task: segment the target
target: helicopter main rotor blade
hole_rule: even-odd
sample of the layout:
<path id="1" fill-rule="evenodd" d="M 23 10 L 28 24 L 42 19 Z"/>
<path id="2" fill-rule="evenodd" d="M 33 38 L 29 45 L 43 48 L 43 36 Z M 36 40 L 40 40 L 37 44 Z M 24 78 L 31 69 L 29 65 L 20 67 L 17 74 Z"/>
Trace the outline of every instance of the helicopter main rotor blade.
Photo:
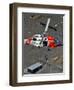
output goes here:
<path id="1" fill-rule="evenodd" d="M 45 29 L 45 30 L 42 35 L 42 39 L 40 43 L 40 45 L 43 41 L 43 38 L 46 33 L 47 32 L 50 21 L 50 18 L 48 18 L 47 23 Z"/>
<path id="2" fill-rule="evenodd" d="M 58 30 L 56 28 L 49 25 L 48 28 L 52 29 L 56 31 Z M 46 23 L 45 25 L 43 22 L 40 22 L 41 25 L 45 27 Z"/>
<path id="3" fill-rule="evenodd" d="M 46 26 L 43 34 L 44 34 L 48 31 L 48 27 L 50 22 L 50 18 L 48 18 Z"/>

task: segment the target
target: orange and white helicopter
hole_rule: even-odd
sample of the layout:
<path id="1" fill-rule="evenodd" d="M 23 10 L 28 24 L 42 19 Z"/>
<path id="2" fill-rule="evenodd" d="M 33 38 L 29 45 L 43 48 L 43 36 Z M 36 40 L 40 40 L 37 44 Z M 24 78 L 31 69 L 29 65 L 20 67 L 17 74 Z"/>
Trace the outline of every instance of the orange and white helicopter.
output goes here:
<path id="1" fill-rule="evenodd" d="M 24 44 L 27 45 L 32 45 L 36 47 L 42 47 L 46 46 L 52 48 L 54 48 L 58 46 L 62 46 L 63 45 L 61 41 L 52 36 L 47 36 L 46 33 L 48 29 L 50 21 L 50 18 L 48 18 L 46 26 L 44 32 L 41 34 L 36 34 L 31 37 L 27 39 L 24 39 Z"/>

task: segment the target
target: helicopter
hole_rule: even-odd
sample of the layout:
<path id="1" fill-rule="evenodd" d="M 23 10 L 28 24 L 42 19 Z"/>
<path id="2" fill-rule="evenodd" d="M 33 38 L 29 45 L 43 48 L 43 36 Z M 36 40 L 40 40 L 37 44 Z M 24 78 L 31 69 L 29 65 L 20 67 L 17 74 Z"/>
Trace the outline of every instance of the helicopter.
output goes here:
<path id="1" fill-rule="evenodd" d="M 55 30 L 55 31 L 57 30 L 53 27 L 49 26 L 50 20 L 50 18 L 47 19 L 46 27 L 45 24 L 41 23 L 40 24 L 45 26 L 45 29 L 43 33 L 41 34 L 34 34 L 33 36 L 26 39 L 24 39 L 24 45 L 30 45 L 41 48 L 41 47 L 45 47 L 45 46 L 50 48 L 54 48 L 58 46 L 62 46 L 62 44 L 63 46 L 62 41 L 59 40 L 53 36 L 48 35 L 46 34 L 48 30 L 48 28 L 51 28 Z"/>

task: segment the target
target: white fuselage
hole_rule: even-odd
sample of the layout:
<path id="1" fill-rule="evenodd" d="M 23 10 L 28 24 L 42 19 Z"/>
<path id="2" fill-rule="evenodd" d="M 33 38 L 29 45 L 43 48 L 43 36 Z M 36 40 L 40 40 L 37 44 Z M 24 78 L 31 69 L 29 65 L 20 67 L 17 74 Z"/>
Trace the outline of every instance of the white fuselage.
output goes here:
<path id="1" fill-rule="evenodd" d="M 32 40 L 31 44 L 37 47 L 43 47 L 43 40 L 41 39 L 43 39 L 41 35 L 39 34 L 35 34 L 32 39 Z"/>

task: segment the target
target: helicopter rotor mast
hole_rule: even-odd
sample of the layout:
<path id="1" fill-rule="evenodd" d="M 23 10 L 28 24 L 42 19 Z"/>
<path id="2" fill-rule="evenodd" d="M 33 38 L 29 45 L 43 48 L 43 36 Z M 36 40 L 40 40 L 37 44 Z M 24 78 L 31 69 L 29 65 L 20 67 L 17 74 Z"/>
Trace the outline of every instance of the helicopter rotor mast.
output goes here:
<path id="1" fill-rule="evenodd" d="M 43 34 L 46 34 L 47 31 L 49 26 L 50 20 L 50 18 L 48 18 L 46 26 L 44 31 Z"/>

